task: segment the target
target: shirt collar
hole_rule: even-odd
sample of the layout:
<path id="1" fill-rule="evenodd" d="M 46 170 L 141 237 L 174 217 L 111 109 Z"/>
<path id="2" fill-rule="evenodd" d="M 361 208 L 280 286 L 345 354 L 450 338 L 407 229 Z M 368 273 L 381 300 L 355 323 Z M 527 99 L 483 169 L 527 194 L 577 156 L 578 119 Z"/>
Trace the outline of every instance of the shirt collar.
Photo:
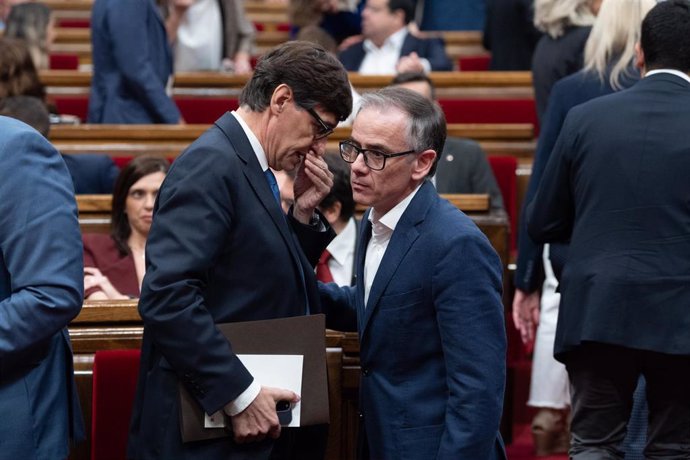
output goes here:
<path id="1" fill-rule="evenodd" d="M 255 155 L 256 155 L 262 170 L 265 172 L 268 168 L 268 164 L 266 155 L 264 150 L 258 139 L 250 128 L 242 118 L 236 111 L 232 111 L 231 113 L 237 120 L 248 139 Z"/>
<path id="2" fill-rule="evenodd" d="M 328 246 L 327 249 L 335 261 L 341 266 L 345 265 L 346 259 L 348 255 L 354 252 L 354 246 L 353 242 L 356 236 L 356 224 L 354 218 L 350 218 L 350 219 L 345 227 Z"/>
<path id="3" fill-rule="evenodd" d="M 378 48 L 370 39 L 366 39 L 363 44 L 364 50 L 367 52 L 371 52 L 379 49 L 392 48 L 393 49 L 400 50 L 406 37 L 408 32 L 406 27 L 404 27 L 399 30 L 388 37 L 386 39 L 381 47 L 382 48 Z"/>
<path id="4" fill-rule="evenodd" d="M 651 76 L 656 74 L 665 73 L 674 75 L 679 77 L 690 83 L 690 76 L 687 74 L 675 69 L 657 69 L 649 71 L 645 75 L 645 77 Z"/>
<path id="5" fill-rule="evenodd" d="M 394 231 L 399 221 L 412 200 L 424 182 L 423 180 L 415 189 L 415 190 L 406 197 L 385 214 L 382 216 L 376 216 L 374 209 L 370 212 L 368 218 L 372 225 L 381 224 L 385 226 L 390 232 Z"/>

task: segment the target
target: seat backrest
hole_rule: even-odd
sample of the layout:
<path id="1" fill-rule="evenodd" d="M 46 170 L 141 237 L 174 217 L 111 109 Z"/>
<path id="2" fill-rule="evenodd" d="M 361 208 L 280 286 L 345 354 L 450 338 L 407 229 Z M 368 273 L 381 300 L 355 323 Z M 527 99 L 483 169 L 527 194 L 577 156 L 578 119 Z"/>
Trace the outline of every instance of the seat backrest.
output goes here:
<path id="1" fill-rule="evenodd" d="M 516 178 L 517 164 L 517 159 L 512 156 L 488 156 L 489 162 L 504 200 L 504 204 L 510 223 L 510 236 L 509 243 L 510 251 L 514 253 L 516 246 L 517 216 L 517 182 Z"/>
<path id="2" fill-rule="evenodd" d="M 91 438 L 91 460 L 120 459 L 126 458 L 126 446 L 130 421 L 139 371 L 140 351 L 136 350 L 105 350 L 96 352 L 93 365 L 92 423 Z"/>
<path id="3" fill-rule="evenodd" d="M 77 70 L 79 67 L 79 56 L 75 54 L 68 54 L 57 53 L 49 55 L 49 68 L 52 70 Z"/>
<path id="4" fill-rule="evenodd" d="M 439 98 L 438 102 L 443 109 L 447 123 L 526 123 L 533 124 L 536 138 L 538 134 L 538 121 L 534 99 L 530 98 L 511 99 L 499 98 Z"/>
<path id="5" fill-rule="evenodd" d="M 488 71 L 491 57 L 490 54 L 481 54 L 483 55 L 460 56 L 458 59 L 458 69 L 461 71 Z"/>
<path id="6" fill-rule="evenodd" d="M 239 106 L 239 102 L 237 98 L 222 97 L 186 96 L 175 96 L 174 100 L 178 107 L 186 123 L 191 124 L 212 124 L 227 111 L 236 110 Z"/>

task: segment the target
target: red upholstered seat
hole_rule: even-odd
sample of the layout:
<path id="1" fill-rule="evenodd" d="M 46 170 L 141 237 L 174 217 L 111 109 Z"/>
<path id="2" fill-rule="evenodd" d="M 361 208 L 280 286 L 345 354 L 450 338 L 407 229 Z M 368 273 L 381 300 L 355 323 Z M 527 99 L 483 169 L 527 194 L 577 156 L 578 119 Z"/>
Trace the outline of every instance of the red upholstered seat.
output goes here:
<path id="1" fill-rule="evenodd" d="M 57 24 L 58 27 L 67 28 L 90 28 L 90 19 L 70 19 L 64 18 L 62 19 L 58 19 Z"/>
<path id="2" fill-rule="evenodd" d="M 504 205 L 509 218 L 510 230 L 509 246 L 512 255 L 516 248 L 517 214 L 517 181 L 516 177 L 517 163 L 517 158 L 510 156 L 489 156 L 488 159 L 504 200 Z"/>
<path id="3" fill-rule="evenodd" d="M 64 115 L 74 115 L 80 118 L 81 122 L 86 122 L 88 111 L 88 94 L 82 95 L 51 95 L 50 98 L 55 105 L 58 113 Z"/>
<path id="4" fill-rule="evenodd" d="M 55 70 L 77 70 L 79 67 L 79 59 L 78 55 L 74 54 L 49 54 L 49 68 Z"/>
<path id="5" fill-rule="evenodd" d="M 235 110 L 239 107 L 239 103 L 236 98 L 181 96 L 175 96 L 174 99 L 186 123 L 191 124 L 210 124 L 214 122 L 227 111 Z"/>
<path id="6" fill-rule="evenodd" d="M 535 104 L 533 98 L 517 99 L 457 99 L 439 99 L 439 103 L 443 109 L 448 123 L 532 123 L 535 128 L 535 138 L 538 134 L 538 122 Z"/>
<path id="7" fill-rule="evenodd" d="M 126 459 L 126 445 L 130 420 L 139 370 L 140 350 L 106 350 L 96 352 L 93 367 L 92 425 L 91 440 L 91 460 L 114 459 Z"/>
<path id="8" fill-rule="evenodd" d="M 491 56 L 487 54 L 482 55 L 464 56 L 458 57 L 458 69 L 461 71 L 488 71 Z"/>

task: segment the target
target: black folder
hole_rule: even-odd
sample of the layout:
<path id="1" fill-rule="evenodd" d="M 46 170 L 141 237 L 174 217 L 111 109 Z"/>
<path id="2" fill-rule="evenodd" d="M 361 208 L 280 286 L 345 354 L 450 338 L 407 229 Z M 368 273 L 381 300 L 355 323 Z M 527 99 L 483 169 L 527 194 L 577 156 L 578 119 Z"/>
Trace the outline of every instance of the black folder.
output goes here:
<path id="1" fill-rule="evenodd" d="M 329 423 L 329 408 L 325 337 L 325 315 L 320 314 L 277 319 L 247 322 L 225 323 L 216 325 L 232 345 L 233 351 L 237 354 L 268 354 L 303 355 L 300 425 L 304 426 Z M 183 442 L 187 442 L 231 436 L 227 428 L 204 428 L 205 415 L 203 410 L 180 381 L 180 422 Z"/>

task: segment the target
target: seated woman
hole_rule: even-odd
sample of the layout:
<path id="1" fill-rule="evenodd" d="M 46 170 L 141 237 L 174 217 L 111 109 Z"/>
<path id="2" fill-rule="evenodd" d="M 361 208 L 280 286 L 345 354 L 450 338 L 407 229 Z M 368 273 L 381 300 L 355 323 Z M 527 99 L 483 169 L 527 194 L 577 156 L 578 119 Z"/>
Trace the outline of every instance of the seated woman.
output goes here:
<path id="1" fill-rule="evenodd" d="M 169 168 L 168 160 L 162 158 L 142 156 L 133 160 L 122 170 L 116 182 L 112 200 L 111 228 L 110 235 L 102 234 L 83 234 L 84 254 L 84 286 L 86 299 L 122 299 L 139 297 L 141 285 L 145 273 L 144 248 L 151 224 L 154 203 L 159 189 Z"/>

